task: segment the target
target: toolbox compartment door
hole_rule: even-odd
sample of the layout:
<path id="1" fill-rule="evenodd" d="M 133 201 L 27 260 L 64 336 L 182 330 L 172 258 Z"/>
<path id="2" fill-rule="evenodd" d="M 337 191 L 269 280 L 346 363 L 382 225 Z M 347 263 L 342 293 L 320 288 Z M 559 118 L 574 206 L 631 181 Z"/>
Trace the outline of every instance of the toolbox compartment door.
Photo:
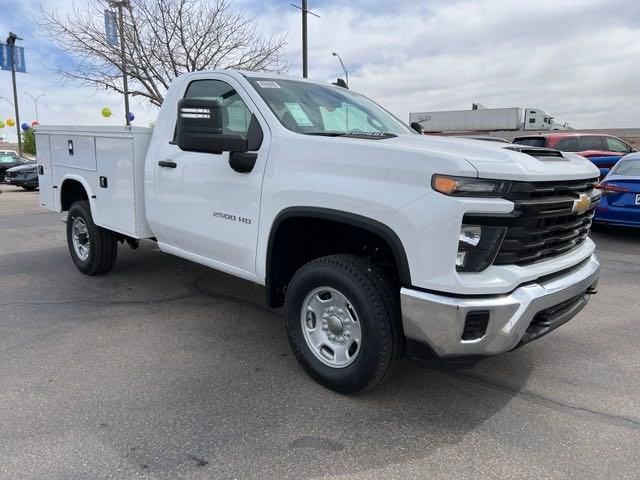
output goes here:
<path id="1" fill-rule="evenodd" d="M 39 192 L 39 202 L 42 207 L 52 210 L 58 210 L 56 188 L 53 177 L 53 168 L 51 159 L 50 144 L 50 135 L 37 134 L 36 140 L 38 172 Z"/>

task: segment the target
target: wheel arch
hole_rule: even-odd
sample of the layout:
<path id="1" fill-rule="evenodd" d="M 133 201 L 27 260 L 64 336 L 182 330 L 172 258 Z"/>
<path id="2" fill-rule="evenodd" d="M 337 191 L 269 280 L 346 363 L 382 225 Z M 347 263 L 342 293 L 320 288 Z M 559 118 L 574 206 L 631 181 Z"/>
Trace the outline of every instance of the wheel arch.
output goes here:
<path id="1" fill-rule="evenodd" d="M 305 220 L 327 222 L 350 227 L 355 230 L 365 232 L 381 240 L 388 248 L 393 258 L 397 275 L 397 279 L 401 285 L 411 285 L 411 277 L 408 259 L 403 243 L 393 229 L 381 222 L 372 218 L 344 211 L 320 207 L 301 207 L 290 207 L 283 210 L 274 218 L 269 235 L 267 246 L 265 283 L 268 303 L 272 306 L 278 306 L 282 304 L 282 300 L 274 267 L 274 262 L 278 261 L 279 235 L 282 231 L 282 227 L 292 220 L 305 221 Z"/>
<path id="2" fill-rule="evenodd" d="M 86 200 L 89 202 L 92 212 L 93 210 L 93 197 L 91 189 L 87 182 L 83 177 L 76 175 L 66 175 L 60 183 L 60 188 L 59 199 L 60 211 L 68 211 L 73 203 L 79 200 Z"/>

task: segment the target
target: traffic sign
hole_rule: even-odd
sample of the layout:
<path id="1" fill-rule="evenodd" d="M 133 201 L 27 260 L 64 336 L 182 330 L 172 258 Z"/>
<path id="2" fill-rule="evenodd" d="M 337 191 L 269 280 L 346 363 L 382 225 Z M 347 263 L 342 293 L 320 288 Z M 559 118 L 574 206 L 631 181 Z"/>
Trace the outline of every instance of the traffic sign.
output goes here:
<path id="1" fill-rule="evenodd" d="M 11 46 L 7 44 L 0 44 L 0 69 L 3 70 L 11 71 Z M 24 48 L 22 47 L 15 46 L 15 67 L 15 71 L 21 73 L 26 73 L 26 67 L 24 53 Z"/>
<path id="2" fill-rule="evenodd" d="M 118 46 L 119 42 L 118 35 L 118 28 L 116 16 L 116 12 L 111 10 L 104 10 L 105 29 L 106 39 L 109 44 L 113 46 Z"/>

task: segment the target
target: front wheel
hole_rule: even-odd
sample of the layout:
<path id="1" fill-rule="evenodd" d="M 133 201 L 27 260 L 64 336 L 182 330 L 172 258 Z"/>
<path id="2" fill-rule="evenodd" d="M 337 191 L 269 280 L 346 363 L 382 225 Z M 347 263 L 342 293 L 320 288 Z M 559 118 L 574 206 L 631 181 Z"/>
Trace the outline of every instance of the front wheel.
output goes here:
<path id="1" fill-rule="evenodd" d="M 368 390 L 387 378 L 401 357 L 404 343 L 401 326 L 398 299 L 399 292 L 379 269 L 364 259 L 351 255 L 333 255 L 314 260 L 300 268 L 289 284 L 286 301 L 288 338 L 295 356 L 309 375 L 322 385 L 342 393 L 354 393 Z"/>
<path id="2" fill-rule="evenodd" d="M 95 225 L 92 218 L 90 207 L 88 201 L 78 201 L 71 206 L 67 219 L 67 238 L 68 246 L 73 262 L 82 273 L 89 275 L 96 275 L 105 273 L 113 269 L 117 256 L 117 240 L 113 232 Z"/>

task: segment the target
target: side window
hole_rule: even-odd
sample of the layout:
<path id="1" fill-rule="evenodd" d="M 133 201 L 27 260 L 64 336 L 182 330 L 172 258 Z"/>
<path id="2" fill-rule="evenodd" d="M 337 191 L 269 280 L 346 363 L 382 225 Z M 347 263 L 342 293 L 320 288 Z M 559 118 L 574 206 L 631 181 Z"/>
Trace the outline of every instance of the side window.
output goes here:
<path id="1" fill-rule="evenodd" d="M 613 152 L 626 153 L 630 152 L 630 147 L 623 142 L 615 138 L 611 137 L 605 137 L 606 142 L 607 146 L 607 150 Z"/>
<path id="2" fill-rule="evenodd" d="M 584 136 L 579 138 L 579 151 L 596 150 L 604 150 L 605 148 L 604 143 L 602 137 L 598 136 Z"/>
<path id="3" fill-rule="evenodd" d="M 251 113 L 242 99 L 232 86 L 225 82 L 220 80 L 196 80 L 190 83 L 185 94 L 185 98 L 200 98 L 220 101 L 222 105 L 223 123 L 223 134 L 235 134 L 246 135 L 251 117 Z"/>
<path id="4" fill-rule="evenodd" d="M 561 151 L 570 152 L 574 152 L 578 151 L 578 143 L 576 137 L 569 137 L 571 138 L 566 138 L 559 140 L 553 148 Z"/>

